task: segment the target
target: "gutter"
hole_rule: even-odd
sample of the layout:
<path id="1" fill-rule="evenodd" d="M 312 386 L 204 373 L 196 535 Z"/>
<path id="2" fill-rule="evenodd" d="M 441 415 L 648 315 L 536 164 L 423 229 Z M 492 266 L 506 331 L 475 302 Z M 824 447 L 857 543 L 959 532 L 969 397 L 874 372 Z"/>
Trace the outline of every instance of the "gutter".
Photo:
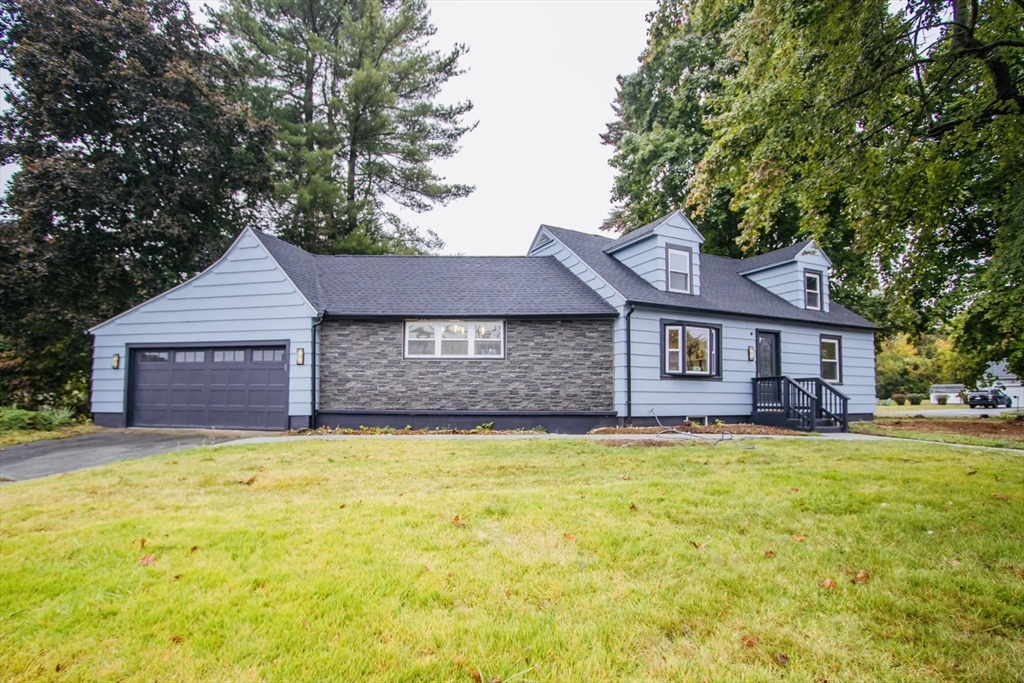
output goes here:
<path id="1" fill-rule="evenodd" d="M 325 308 L 318 316 L 312 327 L 311 348 L 311 419 L 310 428 L 315 429 L 315 425 L 317 409 L 317 366 L 316 362 L 317 356 L 317 334 L 326 314 Z"/>
<path id="2" fill-rule="evenodd" d="M 629 302 L 629 308 L 625 316 L 626 324 L 626 425 L 631 427 L 632 413 L 631 369 L 631 317 L 635 309 L 634 304 Z"/>

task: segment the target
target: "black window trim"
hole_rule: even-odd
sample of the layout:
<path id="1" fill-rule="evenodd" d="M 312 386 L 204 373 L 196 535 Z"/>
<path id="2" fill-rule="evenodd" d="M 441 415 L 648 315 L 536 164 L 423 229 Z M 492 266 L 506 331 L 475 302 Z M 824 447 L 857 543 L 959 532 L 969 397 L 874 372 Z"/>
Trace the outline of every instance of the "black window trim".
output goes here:
<path id="1" fill-rule="evenodd" d="M 668 243 L 665 247 L 665 260 L 666 268 L 665 272 L 666 278 L 666 291 L 673 293 L 690 294 L 694 294 L 694 276 L 693 272 L 694 260 L 694 252 L 692 248 L 684 245 Z M 688 256 L 688 287 L 687 291 L 671 289 L 670 284 L 670 278 L 671 272 L 669 263 L 670 251 L 686 252 Z"/>
<path id="2" fill-rule="evenodd" d="M 844 376 L 843 365 L 843 361 L 842 336 L 833 334 L 819 334 L 819 377 L 824 381 L 832 385 L 842 385 Z M 827 339 L 836 342 L 837 350 L 837 367 L 838 377 L 837 381 L 826 380 L 823 375 L 823 361 L 821 351 L 822 342 Z"/>
<path id="3" fill-rule="evenodd" d="M 660 375 L 662 379 L 709 381 L 723 381 L 722 364 L 722 325 L 694 320 L 661 319 L 659 327 L 660 335 L 659 347 L 660 357 Z M 684 327 L 688 326 L 705 328 L 714 330 L 714 344 L 712 349 L 714 365 L 712 374 L 689 374 L 685 372 L 685 354 L 681 354 L 681 372 L 668 372 L 666 359 L 667 355 L 667 338 L 666 327 Z"/>
<path id="4" fill-rule="evenodd" d="M 823 271 L 804 269 L 803 274 L 804 308 L 807 310 L 820 311 L 824 311 L 824 287 L 825 283 Z M 809 275 L 815 276 L 818 283 L 818 306 L 813 308 L 808 305 L 808 296 L 807 279 Z"/>

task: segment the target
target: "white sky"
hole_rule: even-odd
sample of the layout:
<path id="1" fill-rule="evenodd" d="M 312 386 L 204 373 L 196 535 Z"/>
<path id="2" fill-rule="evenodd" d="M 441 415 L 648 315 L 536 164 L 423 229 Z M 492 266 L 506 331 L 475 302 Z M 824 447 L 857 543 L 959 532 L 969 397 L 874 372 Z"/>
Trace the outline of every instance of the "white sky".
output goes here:
<path id="1" fill-rule="evenodd" d="M 445 101 L 472 99 L 479 128 L 463 137 L 463 149 L 455 158 L 434 165 L 448 180 L 476 185 L 476 191 L 469 197 L 412 218 L 415 225 L 435 230 L 446 242 L 444 253 L 485 254 L 525 254 L 539 223 L 595 232 L 608 213 L 614 172 L 607 164 L 612 150 L 597 137 L 614 117 L 610 106 L 615 96 L 615 76 L 635 71 L 646 40 L 646 14 L 656 8 L 655 0 L 431 0 L 432 20 L 437 29 L 435 44 L 439 48 L 462 42 L 471 49 L 462 62 L 469 72 L 449 82 L 442 96 Z"/>
<path id="2" fill-rule="evenodd" d="M 645 15 L 656 8 L 656 0 L 430 0 L 436 49 L 446 50 L 456 43 L 465 43 L 470 51 L 461 62 L 467 73 L 450 81 L 441 96 L 444 102 L 470 99 L 476 104 L 470 120 L 479 120 L 479 128 L 463 137 L 463 149 L 455 158 L 435 164 L 434 169 L 451 181 L 472 184 L 478 189 L 470 196 L 424 214 L 407 216 L 412 225 L 433 230 L 447 243 L 442 253 L 476 255 L 525 254 L 539 223 L 595 232 L 611 208 L 610 195 L 614 172 L 607 164 L 612 150 L 600 143 L 599 135 L 614 117 L 610 106 L 615 96 L 615 76 L 635 71 L 646 40 Z M 4 188 L 15 166 L 0 168 L 0 188 Z M 202 18 L 202 0 L 190 0 L 197 18 Z"/>

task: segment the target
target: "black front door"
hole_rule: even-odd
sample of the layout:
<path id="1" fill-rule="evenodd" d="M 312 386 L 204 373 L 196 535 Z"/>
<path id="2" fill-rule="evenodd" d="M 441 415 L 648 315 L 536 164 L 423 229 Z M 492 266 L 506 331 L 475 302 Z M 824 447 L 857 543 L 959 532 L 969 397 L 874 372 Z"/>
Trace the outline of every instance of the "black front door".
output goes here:
<path id="1" fill-rule="evenodd" d="M 779 333 L 759 331 L 756 334 L 756 373 L 758 377 L 769 377 L 781 375 L 779 364 Z"/>
<path id="2" fill-rule="evenodd" d="M 757 331 L 756 336 L 756 377 L 777 377 L 781 372 L 779 361 L 779 333 L 771 332 Z M 781 385 L 777 382 L 756 382 L 757 394 L 754 398 L 758 406 L 781 406 Z"/>

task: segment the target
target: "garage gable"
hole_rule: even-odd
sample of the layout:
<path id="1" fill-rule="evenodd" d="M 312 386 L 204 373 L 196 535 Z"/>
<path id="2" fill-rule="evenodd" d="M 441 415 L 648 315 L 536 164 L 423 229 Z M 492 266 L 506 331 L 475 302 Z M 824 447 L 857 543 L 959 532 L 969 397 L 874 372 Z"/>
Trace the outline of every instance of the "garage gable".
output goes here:
<path id="1" fill-rule="evenodd" d="M 94 340 L 92 410 L 98 421 L 114 425 L 125 422 L 131 349 L 198 345 L 221 346 L 281 343 L 288 349 L 288 416 L 308 416 L 312 414 L 312 385 L 310 364 L 296 364 L 298 351 L 310 352 L 312 342 L 312 323 L 318 312 L 250 228 L 245 229 L 221 258 L 198 276 L 91 329 Z"/>

